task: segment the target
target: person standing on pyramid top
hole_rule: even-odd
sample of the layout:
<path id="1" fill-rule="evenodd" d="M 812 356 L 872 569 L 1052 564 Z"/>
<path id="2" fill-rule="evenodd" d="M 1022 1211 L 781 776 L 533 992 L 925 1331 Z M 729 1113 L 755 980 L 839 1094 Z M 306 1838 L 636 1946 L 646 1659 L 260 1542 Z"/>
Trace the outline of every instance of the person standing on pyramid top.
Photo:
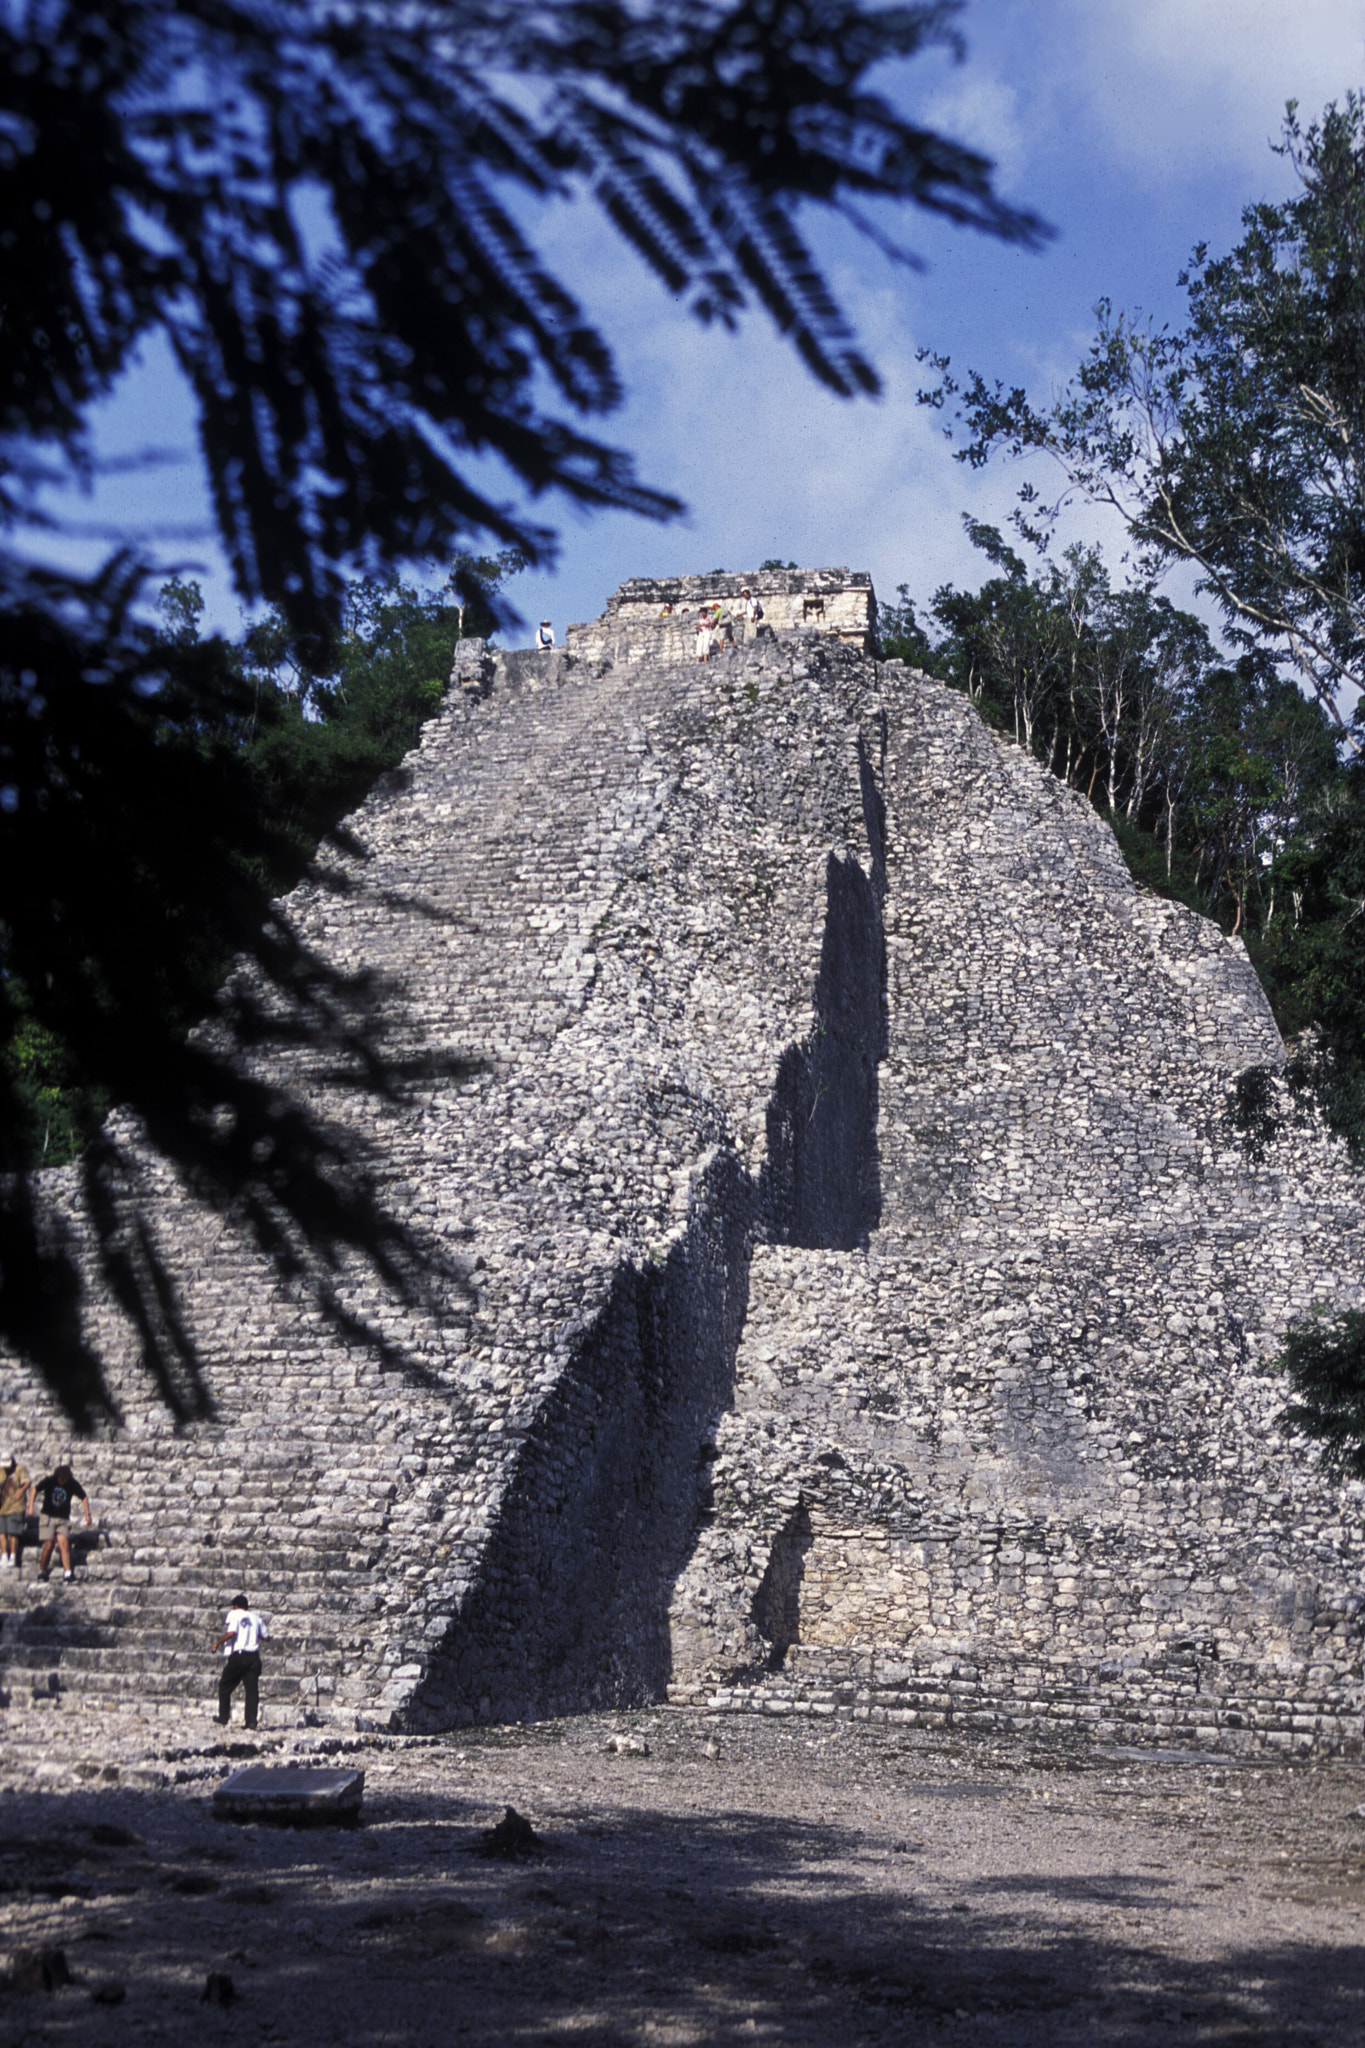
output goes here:
<path id="1" fill-rule="evenodd" d="M 239 1594 L 231 1602 L 226 1614 L 224 1631 L 213 1644 L 213 1652 L 224 1651 L 225 1660 L 218 1688 L 218 1722 L 225 1726 L 230 1722 L 232 1694 L 240 1683 L 244 1689 L 244 1726 L 250 1730 L 257 1727 L 261 1665 L 260 1644 L 270 1636 L 265 1618 L 251 1610 L 245 1594 Z"/>
<path id="2" fill-rule="evenodd" d="M 0 1565 L 6 1568 L 19 1568 L 26 1521 L 26 1497 L 30 1488 L 30 1476 L 11 1448 L 0 1451 L 0 1539 L 2 1546 Z"/>
<path id="3" fill-rule="evenodd" d="M 551 620 L 543 619 L 540 623 L 537 635 L 537 645 L 539 649 L 547 651 L 555 650 L 556 642 Z"/>
<path id="4" fill-rule="evenodd" d="M 34 1512 L 35 1500 L 41 1498 L 40 1537 L 42 1544 L 39 1575 L 43 1580 L 48 1577 L 54 1544 L 59 1554 L 65 1581 L 71 1581 L 74 1576 L 69 1532 L 71 1511 L 75 1501 L 83 1501 L 85 1525 L 91 1526 L 92 1512 L 88 1494 L 74 1474 L 68 1455 L 64 1453 L 52 1472 L 31 1485 L 27 1505 L 28 1515 Z"/>

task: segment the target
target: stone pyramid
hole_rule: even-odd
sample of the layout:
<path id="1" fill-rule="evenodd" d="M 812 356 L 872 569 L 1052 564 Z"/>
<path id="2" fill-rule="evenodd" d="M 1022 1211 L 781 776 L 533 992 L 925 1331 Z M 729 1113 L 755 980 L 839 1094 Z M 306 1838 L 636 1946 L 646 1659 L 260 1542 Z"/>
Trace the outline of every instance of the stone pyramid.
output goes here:
<path id="1" fill-rule="evenodd" d="M 1259 1370 L 1293 1313 L 1361 1297 L 1361 1189 L 1330 1136 L 1293 1129 L 1253 1163 L 1227 1118 L 1234 1076 L 1284 1055 L 1242 947 L 1187 911 L 1138 893 L 1102 820 L 939 683 L 877 659 L 870 581 L 842 570 L 630 583 L 558 653 L 505 654 L 463 642 L 450 702 L 404 766 L 351 820 L 354 848 L 286 906 L 305 942 L 381 987 L 385 1044 L 404 1086 L 376 1098 L 306 1049 L 258 1049 L 368 1161 L 382 1202 L 441 1255 L 423 1305 L 400 1300 L 363 1264 L 280 1280 L 233 1219 L 210 1215 L 121 1128 L 213 1415 L 177 1431 L 145 1367 L 141 1340 L 100 1278 L 74 1172 L 45 1175 L 47 1203 L 87 1255 L 84 1316 L 107 1361 L 124 1423 L 76 1448 L 108 1537 L 76 1586 L 0 1585 L 10 1697 L 206 1698 L 213 1673 L 203 1645 L 239 1586 L 272 1616 L 266 1711 L 421 1730 L 653 1699 L 1002 1730 L 1048 1726 L 1228 1747 L 1358 1748 L 1362 1736 L 1360 1488 L 1331 1486 L 1271 1425 L 1282 1391 Z M 33 1471 L 57 1444 L 61 1419 L 15 1361 L 0 1373 L 7 1428 Z M 705 665 L 694 660 L 695 607 L 755 587 L 767 617 Z"/>

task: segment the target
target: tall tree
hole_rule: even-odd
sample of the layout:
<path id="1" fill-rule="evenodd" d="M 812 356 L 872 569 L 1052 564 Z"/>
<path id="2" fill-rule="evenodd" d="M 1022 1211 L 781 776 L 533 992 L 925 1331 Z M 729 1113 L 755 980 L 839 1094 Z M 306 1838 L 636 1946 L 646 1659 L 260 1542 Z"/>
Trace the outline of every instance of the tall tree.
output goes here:
<path id="1" fill-rule="evenodd" d="M 1285 203 L 1252 205 L 1243 212 L 1244 237 L 1229 254 L 1215 259 L 1201 243 L 1181 279 L 1188 295 L 1189 319 L 1182 329 L 1157 328 L 1100 305 L 1097 334 L 1073 383 L 1047 408 L 972 371 L 959 383 L 940 357 L 929 403 L 954 406 L 967 437 L 959 458 L 979 466 L 998 448 L 1054 457 L 1066 481 L 1062 498 L 1049 503 L 1032 482 L 1024 487 L 1021 519 L 1036 532 L 1051 523 L 1066 498 L 1077 495 L 1117 510 L 1135 542 L 1159 562 L 1190 561 L 1236 636 L 1282 655 L 1343 731 L 1365 680 L 1365 100 L 1353 93 L 1305 130 L 1291 102 L 1278 148 L 1297 172 L 1301 189 Z"/>
<path id="2" fill-rule="evenodd" d="M 350 580 L 491 541 L 546 561 L 554 536 L 526 510 L 542 494 L 664 518 L 680 507 L 583 426 L 623 396 L 609 345 L 534 244 L 539 209 L 586 193 L 691 316 L 730 327 L 756 301 L 824 384 L 845 397 L 876 390 L 877 378 L 798 229 L 801 206 L 823 207 L 875 235 L 861 204 L 887 198 L 1024 245 L 1040 242 L 1043 224 L 998 200 L 985 158 L 899 115 L 867 82 L 877 67 L 955 38 L 953 4 L 867 6 L 856 0 L 386 0 L 15 0 L 0 13 L 0 527 L 33 543 L 48 479 L 92 471 L 91 413 L 149 337 L 163 336 L 193 395 L 219 532 L 241 596 L 273 603 L 312 675 L 327 674 Z M 247 1074 L 224 1033 L 185 1035 L 209 962 L 243 953 L 233 1029 L 263 1035 L 286 1013 L 292 1030 L 328 1037 L 384 1084 L 360 995 L 301 949 L 265 880 L 287 852 L 243 753 L 221 737 L 252 712 L 249 684 L 221 644 L 175 646 L 139 623 L 140 564 L 120 557 L 87 582 L 38 565 L 34 546 L 6 546 L 0 562 L 0 1043 L 15 1040 L 14 1006 L 73 1051 L 89 1084 L 134 1107 L 152 1140 L 207 1200 L 236 1208 L 275 1257 L 297 1269 L 360 1247 L 395 1290 L 421 1290 L 435 1253 L 379 1212 L 342 1144 L 299 1103 Z M 76 1268 L 22 1173 L 0 1193 L 0 1335 L 27 1353 L 82 1419 L 102 1404 L 99 1367 L 79 1331 Z M 149 1368 L 183 1411 L 201 1398 L 165 1272 L 137 1219 L 117 1138 L 108 1130 L 80 1167 L 107 1277 L 143 1334 Z M 472 459 L 495 456 L 520 493 L 511 506 L 482 488 Z"/>
<path id="3" fill-rule="evenodd" d="M 1133 821 L 1146 809 L 1151 793 L 1164 779 L 1190 683 L 1213 661 L 1213 651 L 1203 625 L 1139 582 L 1115 591 L 1097 549 L 1074 544 L 1033 574 L 995 528 L 966 517 L 967 534 L 1001 572 L 970 593 L 946 585 L 935 593 L 929 611 L 942 636 L 924 655 L 967 692 L 991 721 L 1012 730 L 1013 738 L 1113 815 Z M 921 630 L 908 602 L 890 617 L 900 635 Z"/>

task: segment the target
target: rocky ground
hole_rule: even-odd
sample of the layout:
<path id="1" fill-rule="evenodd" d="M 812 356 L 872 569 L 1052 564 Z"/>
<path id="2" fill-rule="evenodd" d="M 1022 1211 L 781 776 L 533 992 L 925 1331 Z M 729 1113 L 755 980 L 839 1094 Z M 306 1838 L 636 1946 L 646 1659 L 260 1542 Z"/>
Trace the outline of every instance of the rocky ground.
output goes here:
<path id="1" fill-rule="evenodd" d="M 664 1711 L 482 1730 L 439 1739 L 347 1738 L 275 1729 L 225 1746 L 210 1723 L 82 1725 L 64 1705 L 42 1746 L 11 1744 L 0 1760 L 0 1893 L 6 1987 L 0 1991 L 0 2046 L 163 2042 L 608 2044 L 960 2042 L 964 2044 L 1341 2044 L 1365 2039 L 1365 1768 L 1202 1759 L 1194 1754 L 983 1744 L 842 1724 Z M 364 1824 L 351 1831 L 243 1827 L 213 1820 L 210 1794 L 244 1754 L 279 1760 L 300 1752 L 366 1770 Z M 509 1804 L 533 1824 L 535 1845 L 508 1859 L 479 1852 Z"/>

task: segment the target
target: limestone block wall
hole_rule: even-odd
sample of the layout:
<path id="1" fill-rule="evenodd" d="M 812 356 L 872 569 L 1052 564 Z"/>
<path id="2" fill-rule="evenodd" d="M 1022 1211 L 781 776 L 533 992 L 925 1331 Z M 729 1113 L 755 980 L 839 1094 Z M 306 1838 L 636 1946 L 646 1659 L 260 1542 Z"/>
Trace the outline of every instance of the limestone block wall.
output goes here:
<path id="1" fill-rule="evenodd" d="M 1365 1267 L 1359 1180 L 1321 1130 L 1287 1133 L 1263 1165 L 1250 1164 L 1227 1118 L 1231 1082 L 1244 1065 L 1283 1060 L 1273 1022 L 1241 948 L 1183 909 L 1138 895 L 1101 820 L 941 686 L 887 665 L 880 680 L 888 724 L 886 863 L 889 1043 L 879 1082 L 880 1226 L 852 1256 L 762 1246 L 755 1254 L 733 1411 L 720 1426 L 699 1545 L 674 1597 L 676 1693 L 729 1703 L 1007 1724 L 1044 1718 L 1217 1741 L 1359 1745 L 1362 1728 L 1362 1488 L 1326 1485 L 1306 1452 L 1273 1432 L 1282 1390 L 1259 1372 L 1289 1318 L 1314 1300 L 1359 1301 Z"/>

